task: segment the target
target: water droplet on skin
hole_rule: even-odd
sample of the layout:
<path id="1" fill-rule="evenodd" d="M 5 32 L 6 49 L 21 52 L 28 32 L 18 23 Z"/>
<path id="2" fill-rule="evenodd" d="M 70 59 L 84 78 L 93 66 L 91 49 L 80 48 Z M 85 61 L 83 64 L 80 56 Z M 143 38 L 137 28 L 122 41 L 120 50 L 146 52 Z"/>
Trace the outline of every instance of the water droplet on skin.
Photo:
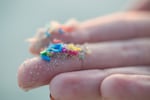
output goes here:
<path id="1" fill-rule="evenodd" d="M 34 70 L 38 71 L 36 70 L 38 70 L 38 66 L 36 65 L 35 64 Z"/>
<path id="2" fill-rule="evenodd" d="M 37 72 L 32 73 L 34 72 L 32 72 L 31 80 L 32 82 L 36 82 L 37 81 L 39 77 L 39 72 L 37 75 Z"/>
<path id="3" fill-rule="evenodd" d="M 34 77 L 32 77 L 32 81 L 35 82 L 38 80 L 38 77 L 34 75 Z"/>
<path id="4" fill-rule="evenodd" d="M 51 66 L 50 63 L 47 63 L 46 66 L 49 67 Z"/>
<path id="5" fill-rule="evenodd" d="M 31 76 L 33 73 L 31 70 L 30 72 L 29 72 Z"/>
<path id="6" fill-rule="evenodd" d="M 46 71 L 49 72 L 50 71 L 50 67 L 47 67 Z"/>
<path id="7" fill-rule="evenodd" d="M 42 66 L 38 66 L 39 69 L 42 69 Z"/>

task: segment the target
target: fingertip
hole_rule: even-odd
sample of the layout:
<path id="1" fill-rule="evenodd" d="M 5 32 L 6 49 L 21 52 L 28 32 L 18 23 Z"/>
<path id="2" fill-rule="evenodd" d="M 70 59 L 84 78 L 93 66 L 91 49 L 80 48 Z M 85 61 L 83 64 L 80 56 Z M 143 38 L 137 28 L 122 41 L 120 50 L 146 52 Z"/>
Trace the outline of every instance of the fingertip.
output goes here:
<path id="1" fill-rule="evenodd" d="M 34 57 L 36 58 L 29 59 L 23 62 L 20 66 L 18 70 L 18 83 L 19 87 L 23 89 L 23 90 L 27 90 L 38 87 L 39 86 L 44 85 L 49 83 L 47 82 L 49 82 L 52 75 L 52 73 L 50 77 L 49 74 L 50 72 L 48 71 L 52 70 L 48 67 L 47 66 L 45 61 L 42 61 L 42 59 L 38 57 Z"/>
<path id="2" fill-rule="evenodd" d="M 125 100 L 127 99 L 122 99 L 122 97 L 127 98 L 129 98 L 126 96 L 128 96 L 126 92 L 127 92 L 128 86 L 127 87 L 128 81 L 124 78 L 126 78 L 126 76 L 119 74 L 114 74 L 116 75 L 111 75 L 105 78 L 102 83 L 101 85 L 101 89 L 102 95 L 105 99 L 106 98 L 113 100 Z"/>
<path id="3" fill-rule="evenodd" d="M 23 89 L 23 90 L 27 90 L 31 88 L 30 83 L 31 85 L 30 81 L 30 78 L 28 73 L 29 69 L 28 66 L 31 66 L 27 64 L 31 64 L 29 63 L 29 59 L 25 61 L 19 66 L 18 71 L 17 77 L 18 79 L 18 83 L 19 87 Z"/>
<path id="4" fill-rule="evenodd" d="M 50 90 L 53 97 L 57 100 L 63 99 L 64 100 L 83 100 L 83 96 L 85 100 L 101 100 L 101 94 L 99 90 L 99 86 L 102 80 L 105 76 L 106 75 L 101 75 L 104 73 L 99 73 L 102 71 L 96 70 L 83 70 L 85 71 L 81 71 L 69 72 L 60 74 L 53 78 L 50 84 Z"/>
<path id="5" fill-rule="evenodd" d="M 26 68 L 27 70 L 27 66 L 25 69 L 26 63 L 27 65 L 27 60 L 24 62 L 19 66 L 17 75 L 18 81 L 18 86 L 22 89 L 26 91 L 27 90 L 29 90 L 30 86 L 29 87 L 28 81 L 30 80 L 28 76 L 27 78 L 27 74 L 25 70 Z"/>
<path id="6" fill-rule="evenodd" d="M 122 81 L 119 75 L 111 75 L 107 77 L 103 80 L 103 81 L 101 85 L 101 89 L 102 97 L 107 98 L 109 100 L 116 100 L 111 98 L 115 98 L 118 94 L 119 96 L 118 91 L 121 92 L 119 91 L 120 89 L 119 88 L 123 87 L 120 85 L 125 83 L 121 83 Z"/>
<path id="7" fill-rule="evenodd" d="M 36 49 L 34 45 L 33 47 L 34 44 L 29 47 L 29 52 L 34 55 L 39 55 L 40 53 L 40 49 Z"/>
<path id="8" fill-rule="evenodd" d="M 53 78 L 51 82 L 50 83 L 49 88 L 51 92 L 51 94 L 56 100 L 59 99 L 63 99 L 61 98 L 68 100 L 70 100 L 68 98 L 72 97 L 72 93 L 70 87 L 71 86 L 73 85 L 71 83 L 70 85 L 72 78 L 70 77 L 69 79 L 69 76 L 65 73 L 61 73 L 63 74 L 60 74 Z"/>
<path id="9" fill-rule="evenodd" d="M 74 100 L 78 99 L 82 97 L 81 95 L 83 95 L 81 92 L 81 79 L 77 77 L 79 75 L 74 75 L 68 72 L 69 73 L 64 73 L 60 74 L 53 78 L 51 82 L 50 83 L 50 90 L 53 97 L 57 100 L 64 98 L 62 99 L 66 100 L 70 100 L 70 99 Z"/>
<path id="10" fill-rule="evenodd" d="M 18 84 L 21 88 L 26 89 L 30 89 L 45 85 L 47 85 L 55 75 L 65 72 L 70 71 L 77 70 L 81 69 L 80 62 L 77 58 L 64 60 L 60 59 L 56 59 L 56 58 L 53 59 L 49 62 L 44 60 L 39 57 L 34 57 L 36 58 L 32 58 L 28 60 L 27 60 L 22 64 L 21 65 L 18 70 Z M 77 66 L 72 66 L 75 65 Z"/>
<path id="11" fill-rule="evenodd" d="M 146 84 L 150 81 L 148 81 L 150 78 L 148 77 L 145 78 L 144 74 L 141 78 L 141 75 L 126 75 L 120 74 L 116 74 L 114 75 L 109 76 L 102 82 L 101 89 L 102 95 L 104 98 L 108 98 L 112 100 L 148 100 L 149 97 L 150 99 L 149 93 L 150 89 L 150 85 Z"/>

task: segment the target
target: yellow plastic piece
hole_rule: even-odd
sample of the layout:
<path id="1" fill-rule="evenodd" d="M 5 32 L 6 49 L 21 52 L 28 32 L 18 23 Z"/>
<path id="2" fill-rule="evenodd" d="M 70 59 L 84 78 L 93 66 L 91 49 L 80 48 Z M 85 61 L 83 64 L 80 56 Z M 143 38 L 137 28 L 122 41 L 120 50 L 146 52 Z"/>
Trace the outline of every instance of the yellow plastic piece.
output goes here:
<path id="1" fill-rule="evenodd" d="M 70 44 L 66 46 L 68 47 L 67 48 L 70 50 L 77 51 L 81 51 L 82 49 L 78 47 L 74 46 L 76 45 Z"/>

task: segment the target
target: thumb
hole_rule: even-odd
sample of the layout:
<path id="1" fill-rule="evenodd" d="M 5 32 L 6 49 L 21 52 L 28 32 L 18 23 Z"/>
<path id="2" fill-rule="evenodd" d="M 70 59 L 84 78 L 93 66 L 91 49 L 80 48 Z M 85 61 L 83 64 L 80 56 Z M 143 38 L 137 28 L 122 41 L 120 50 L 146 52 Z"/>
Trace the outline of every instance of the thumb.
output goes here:
<path id="1" fill-rule="evenodd" d="M 107 100 L 150 100 L 150 76 L 142 75 L 128 75 L 116 74 L 118 75 L 113 75 L 109 77 L 104 80 L 101 86 L 102 96 Z"/>

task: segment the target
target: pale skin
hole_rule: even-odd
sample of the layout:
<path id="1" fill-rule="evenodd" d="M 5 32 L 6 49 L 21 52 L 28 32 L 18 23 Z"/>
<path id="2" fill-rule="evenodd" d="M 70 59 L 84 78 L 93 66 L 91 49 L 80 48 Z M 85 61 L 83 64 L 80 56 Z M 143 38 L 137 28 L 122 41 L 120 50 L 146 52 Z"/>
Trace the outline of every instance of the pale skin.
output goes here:
<path id="1" fill-rule="evenodd" d="M 49 85 L 51 94 L 55 100 L 150 100 L 150 15 L 149 10 L 150 4 L 148 0 L 144 0 L 148 3 L 141 3 L 141 5 L 135 6 L 131 11 L 119 13 L 114 14 L 90 20 L 81 23 L 80 28 L 76 30 L 74 35 L 69 41 L 76 43 L 80 43 L 89 42 L 88 47 L 92 51 L 90 55 L 87 55 L 85 59 L 83 64 L 77 59 L 72 59 L 64 60 L 62 65 L 61 59 L 57 59 L 57 67 L 53 65 L 53 61 L 50 63 L 44 61 L 37 57 L 31 59 L 26 61 L 19 69 L 18 74 L 18 82 L 20 87 L 25 89 L 29 89 L 45 85 Z"/>

